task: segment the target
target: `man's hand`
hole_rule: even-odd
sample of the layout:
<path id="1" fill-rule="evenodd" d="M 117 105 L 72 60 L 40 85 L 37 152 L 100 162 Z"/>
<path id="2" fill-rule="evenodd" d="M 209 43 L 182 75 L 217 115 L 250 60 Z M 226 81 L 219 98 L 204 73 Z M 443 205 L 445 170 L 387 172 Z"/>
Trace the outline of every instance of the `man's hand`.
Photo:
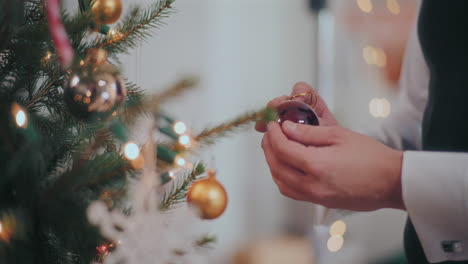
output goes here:
<path id="1" fill-rule="evenodd" d="M 291 95 L 292 96 L 307 92 L 313 92 L 317 98 L 316 105 L 313 107 L 318 116 L 321 126 L 327 126 L 338 125 L 338 123 L 331 112 L 329 110 L 326 104 L 323 100 L 314 90 L 311 86 L 304 82 L 300 82 L 295 84 Z M 290 96 L 282 96 L 272 100 L 268 104 L 269 107 L 275 108 L 281 103 L 289 99 Z M 293 100 L 301 101 L 309 105 L 313 104 L 313 97 L 310 93 L 308 95 L 297 97 Z M 266 132 L 266 123 L 263 121 L 258 121 L 255 127 L 257 131 L 262 132 Z"/>
<path id="2" fill-rule="evenodd" d="M 370 211 L 382 208 L 389 208 L 404 209 L 401 186 L 401 170 L 403 153 L 392 149 L 366 136 L 359 134 L 338 126 L 312 126 L 297 124 L 285 121 L 282 128 L 275 122 L 270 122 L 262 142 L 262 147 L 273 178 L 282 194 L 296 200 L 307 201 L 323 205 L 330 208 L 337 208 L 358 211 Z"/>

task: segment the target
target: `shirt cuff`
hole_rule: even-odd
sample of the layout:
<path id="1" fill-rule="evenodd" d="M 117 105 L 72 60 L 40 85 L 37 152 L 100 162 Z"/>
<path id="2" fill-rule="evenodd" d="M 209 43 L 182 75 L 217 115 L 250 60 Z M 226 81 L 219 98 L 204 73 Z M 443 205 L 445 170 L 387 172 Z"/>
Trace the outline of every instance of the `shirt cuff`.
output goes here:
<path id="1" fill-rule="evenodd" d="M 450 260 L 468 260 L 468 157 L 467 153 L 417 152 L 409 151 L 404 153 L 402 171 L 402 185 L 403 199 L 408 212 L 427 258 L 432 263 Z M 447 242 L 457 242 L 459 247 L 456 252 L 449 252 L 441 246 Z"/>

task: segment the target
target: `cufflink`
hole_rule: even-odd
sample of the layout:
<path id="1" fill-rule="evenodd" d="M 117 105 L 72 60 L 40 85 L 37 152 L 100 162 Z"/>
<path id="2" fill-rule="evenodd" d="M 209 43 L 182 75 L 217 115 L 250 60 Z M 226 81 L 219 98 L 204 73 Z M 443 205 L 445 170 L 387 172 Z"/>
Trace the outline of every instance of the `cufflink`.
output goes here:
<path id="1" fill-rule="evenodd" d="M 442 241 L 441 244 L 443 251 L 447 253 L 459 253 L 463 252 L 463 245 L 461 241 L 455 240 L 450 240 L 446 241 Z"/>

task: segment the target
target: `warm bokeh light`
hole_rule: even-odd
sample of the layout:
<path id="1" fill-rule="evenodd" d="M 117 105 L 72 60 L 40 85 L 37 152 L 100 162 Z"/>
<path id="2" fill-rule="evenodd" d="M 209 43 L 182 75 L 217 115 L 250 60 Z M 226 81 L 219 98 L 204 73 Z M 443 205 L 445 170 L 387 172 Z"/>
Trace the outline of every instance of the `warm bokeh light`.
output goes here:
<path id="1" fill-rule="evenodd" d="M 378 67 L 382 68 L 386 66 L 387 62 L 387 57 L 383 49 L 377 48 L 375 50 L 375 62 L 374 64 Z"/>
<path id="2" fill-rule="evenodd" d="M 363 49 L 363 57 L 366 63 L 370 65 L 376 64 L 375 63 L 377 55 L 377 53 L 375 49 L 371 46 L 365 46 Z"/>
<path id="3" fill-rule="evenodd" d="M 124 149 L 124 153 L 126 158 L 130 160 L 134 160 L 137 159 L 140 153 L 140 149 L 139 148 L 136 144 L 132 142 L 129 142 L 125 144 Z"/>
<path id="4" fill-rule="evenodd" d="M 337 235 L 342 236 L 345 234 L 346 230 L 346 225 L 344 221 L 338 220 L 340 221 L 335 221 L 330 227 L 330 235 L 332 236 Z"/>
<path id="5" fill-rule="evenodd" d="M 108 33 L 108 36 L 112 38 L 117 38 L 123 35 L 118 31 L 114 29 L 110 29 Z"/>
<path id="6" fill-rule="evenodd" d="M 334 235 L 329 238 L 327 242 L 327 247 L 330 252 L 336 252 L 340 250 L 343 246 L 344 242 L 344 238 L 343 237 L 338 235 Z"/>
<path id="7" fill-rule="evenodd" d="M 105 255 L 109 253 L 108 250 L 108 246 L 106 245 L 102 245 L 98 247 L 97 248 L 98 252 L 101 254 Z"/>
<path id="8" fill-rule="evenodd" d="M 365 61 L 368 65 L 374 65 L 381 68 L 385 67 L 387 64 L 387 58 L 386 54 L 384 50 L 380 48 L 376 48 L 368 45 L 363 48 L 363 57 Z"/>
<path id="9" fill-rule="evenodd" d="M 179 121 L 177 122 L 173 125 L 173 129 L 176 134 L 180 135 L 185 133 L 187 129 L 185 124 L 183 122 Z"/>
<path id="10" fill-rule="evenodd" d="M 371 115 L 376 118 L 386 118 L 390 115 L 391 111 L 391 105 L 389 101 L 385 98 L 380 99 L 378 98 L 372 98 L 369 104 L 369 110 Z"/>
<path id="11" fill-rule="evenodd" d="M 47 51 L 45 56 L 44 59 L 46 60 L 50 60 L 50 59 L 52 55 L 52 53 L 48 51 Z"/>
<path id="12" fill-rule="evenodd" d="M 357 0 L 358 7 L 364 12 L 368 13 L 372 12 L 373 6 L 371 0 Z"/>
<path id="13" fill-rule="evenodd" d="M 398 2 L 398 0 L 387 0 L 387 7 L 390 12 L 395 15 L 401 14 L 400 13 L 400 6 Z"/>
<path id="14" fill-rule="evenodd" d="M 2 223 L 0 220 L 0 233 L 2 233 L 3 229 Z"/>
<path id="15" fill-rule="evenodd" d="M 84 66 L 85 63 L 84 60 L 81 60 L 80 62 L 80 66 Z"/>

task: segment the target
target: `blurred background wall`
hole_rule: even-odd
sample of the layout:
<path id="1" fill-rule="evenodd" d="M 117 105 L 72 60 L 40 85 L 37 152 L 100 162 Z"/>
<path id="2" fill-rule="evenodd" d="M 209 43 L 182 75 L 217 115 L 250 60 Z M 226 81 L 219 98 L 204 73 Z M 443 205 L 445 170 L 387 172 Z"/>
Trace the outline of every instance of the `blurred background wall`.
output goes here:
<path id="1" fill-rule="evenodd" d="M 122 60 L 126 77 L 152 92 L 170 85 L 187 74 L 200 77 L 201 82 L 198 89 L 166 106 L 168 112 L 186 122 L 194 131 L 229 119 L 246 111 L 262 108 L 271 98 L 290 93 L 292 86 L 299 81 L 309 82 L 322 93 L 343 125 L 363 132 L 376 126 L 391 114 L 391 109 L 397 89 L 398 73 L 407 35 L 415 13 L 416 1 L 402 0 L 337 0 L 329 2 L 329 8 L 319 14 L 311 11 L 308 0 L 178 0 L 174 6 L 178 12 L 166 20 L 167 26 L 162 27 L 152 39 Z M 260 147 L 261 135 L 251 129 L 227 139 L 206 151 L 204 155 L 218 170 L 218 178 L 225 185 L 230 198 L 227 212 L 217 220 L 206 223 L 205 231 L 218 235 L 216 250 L 211 250 L 210 263 L 311 263 L 310 251 L 313 247 L 307 238 L 314 221 L 314 209 L 312 204 L 296 202 L 281 196 L 271 178 Z M 347 226 L 343 247 L 337 253 L 330 253 L 329 263 L 380 263 L 384 259 L 398 255 L 402 249 L 402 233 L 405 216 L 401 211 L 382 210 L 377 212 L 354 215 L 343 219 Z M 126 4 L 152 2 L 147 0 L 126 2 Z M 314 72 L 320 72 L 317 79 Z"/>

